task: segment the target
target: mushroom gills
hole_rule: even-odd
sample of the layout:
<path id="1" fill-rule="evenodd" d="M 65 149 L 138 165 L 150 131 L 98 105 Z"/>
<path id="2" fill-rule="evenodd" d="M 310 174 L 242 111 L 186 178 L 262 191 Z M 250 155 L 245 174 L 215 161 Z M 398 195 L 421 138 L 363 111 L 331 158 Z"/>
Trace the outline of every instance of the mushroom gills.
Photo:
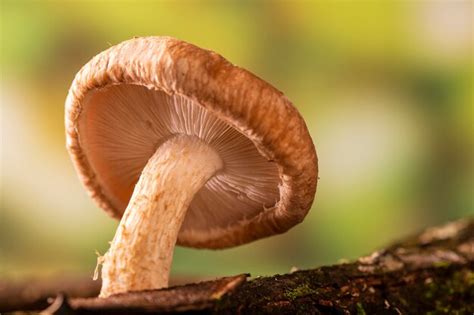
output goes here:
<path id="1" fill-rule="evenodd" d="M 109 250 L 102 259 L 102 278 L 103 282 L 100 297 L 104 297 L 123 292 L 162 288 L 168 286 L 169 274 L 176 240 L 187 211 L 194 196 L 201 188 L 223 165 L 222 159 L 214 149 L 195 136 L 179 135 L 171 138 L 159 146 L 147 163 L 134 190 L 130 201 L 121 220 Z"/>
<path id="2" fill-rule="evenodd" d="M 91 167 L 101 188 L 117 215 L 122 214 L 128 203 L 141 172 L 148 160 L 167 139 L 180 134 L 194 136 L 206 143 L 218 153 L 225 167 L 209 180 L 195 195 L 182 225 L 182 231 L 204 240 L 208 237 L 210 228 L 224 229 L 243 220 L 249 219 L 274 206 L 280 199 L 279 190 L 280 178 L 277 164 L 262 156 L 250 139 L 239 131 L 193 100 L 178 94 L 171 95 L 139 85 L 119 84 L 91 91 L 86 97 L 80 118 L 81 146 L 85 152 Z M 180 242 L 186 246 L 185 241 Z"/>

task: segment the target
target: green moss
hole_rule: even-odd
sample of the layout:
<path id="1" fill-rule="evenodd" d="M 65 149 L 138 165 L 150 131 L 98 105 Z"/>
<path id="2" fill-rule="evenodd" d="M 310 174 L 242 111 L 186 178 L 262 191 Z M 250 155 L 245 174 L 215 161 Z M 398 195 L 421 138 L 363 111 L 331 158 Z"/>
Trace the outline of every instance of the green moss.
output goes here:
<path id="1" fill-rule="evenodd" d="M 436 268 L 445 268 L 450 266 L 451 264 L 450 262 L 444 261 L 438 261 L 440 262 L 436 262 L 432 265 Z"/>
<path id="2" fill-rule="evenodd" d="M 308 284 L 303 284 L 293 289 L 289 289 L 288 291 L 284 293 L 285 297 L 289 299 L 290 300 L 294 300 L 297 298 L 308 295 L 316 293 L 316 291 L 310 288 Z"/>
<path id="3" fill-rule="evenodd" d="M 435 295 L 435 294 L 438 290 L 438 286 L 433 282 L 426 284 L 425 298 L 430 299 L 432 299 Z"/>
<path id="4" fill-rule="evenodd" d="M 407 307 L 409 306 L 409 305 L 408 301 L 404 298 L 403 297 L 399 297 L 399 300 L 401 304 Z"/>
<path id="5" fill-rule="evenodd" d="M 363 307 L 362 302 L 361 304 L 360 302 L 356 304 L 357 314 L 360 315 L 366 315 L 366 313 Z"/>
<path id="6" fill-rule="evenodd" d="M 435 281 L 425 284 L 425 290 L 424 294 L 425 298 L 434 301 L 434 309 L 432 314 L 462 314 L 467 313 L 467 310 L 463 308 L 454 310 L 449 299 L 447 300 L 443 298 L 447 296 L 456 297 L 462 296 L 468 292 L 474 283 L 474 272 L 467 270 L 453 272 L 452 277 L 443 281 L 443 282 Z"/>
<path id="7" fill-rule="evenodd" d="M 466 281 L 469 287 L 470 286 L 474 286 L 474 272 L 470 271 L 467 271 L 465 277 Z"/>

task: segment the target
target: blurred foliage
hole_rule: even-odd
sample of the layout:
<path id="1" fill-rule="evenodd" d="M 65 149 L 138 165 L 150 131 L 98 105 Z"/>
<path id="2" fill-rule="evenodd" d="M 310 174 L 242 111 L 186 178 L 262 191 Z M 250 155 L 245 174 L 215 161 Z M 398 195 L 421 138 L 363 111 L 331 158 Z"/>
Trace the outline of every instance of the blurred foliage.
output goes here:
<path id="1" fill-rule="evenodd" d="M 96 250 L 105 253 L 117 223 L 109 218 L 90 201 L 80 184 L 64 147 L 63 104 L 74 75 L 92 56 L 112 45 L 134 36 L 170 35 L 219 52 L 234 63 L 250 70 L 285 92 L 304 116 L 318 151 L 320 167 L 320 180 L 314 206 L 304 222 L 287 233 L 226 251 L 212 251 L 177 248 L 173 268 L 175 274 L 210 276 L 250 272 L 254 275 L 288 272 L 292 266 L 304 268 L 356 257 L 425 226 L 474 213 L 473 46 L 472 1 L 209 1 L 2 1 L 1 5 L 1 140 L 0 275 L 21 276 L 71 270 L 94 271 Z"/>

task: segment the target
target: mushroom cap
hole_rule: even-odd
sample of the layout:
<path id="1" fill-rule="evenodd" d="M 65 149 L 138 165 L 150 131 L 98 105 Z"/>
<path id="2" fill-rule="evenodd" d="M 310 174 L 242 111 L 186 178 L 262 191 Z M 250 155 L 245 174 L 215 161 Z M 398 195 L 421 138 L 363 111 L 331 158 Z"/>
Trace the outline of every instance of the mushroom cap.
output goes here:
<path id="1" fill-rule="evenodd" d="M 89 61 L 77 74 L 67 95 L 65 116 L 67 148 L 80 178 L 94 201 L 110 215 L 118 219 L 122 216 L 141 171 L 158 146 L 170 136 L 177 133 L 186 133 L 199 136 L 216 148 L 223 158 L 224 169 L 210 180 L 194 198 L 178 236 L 178 245 L 202 248 L 222 248 L 234 246 L 283 232 L 302 221 L 312 205 L 316 189 L 318 172 L 316 152 L 305 122 L 294 106 L 279 90 L 246 70 L 232 64 L 216 53 L 170 37 L 143 37 L 125 41 L 102 52 Z"/>

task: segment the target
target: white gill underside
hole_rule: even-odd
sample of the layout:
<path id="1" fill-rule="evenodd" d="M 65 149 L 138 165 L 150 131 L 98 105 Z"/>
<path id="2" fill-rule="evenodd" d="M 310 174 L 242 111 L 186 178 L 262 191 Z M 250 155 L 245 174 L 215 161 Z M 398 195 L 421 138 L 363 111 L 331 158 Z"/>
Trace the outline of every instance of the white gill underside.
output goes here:
<path id="1" fill-rule="evenodd" d="M 212 177 L 207 182 L 194 196 L 182 226 L 182 230 L 206 230 L 210 227 L 226 227 L 246 218 L 251 218 L 266 208 L 274 205 L 279 199 L 278 183 L 279 179 L 277 166 L 263 157 L 248 138 L 206 110 L 201 106 L 182 96 L 177 95 L 169 96 L 163 92 L 151 90 L 141 86 L 127 85 L 118 85 L 90 93 L 84 107 L 80 123 L 81 144 L 85 150 L 92 167 L 98 175 L 98 180 L 113 203 L 118 209 L 125 210 L 140 174 L 148 160 L 162 143 L 174 135 L 182 134 L 196 136 L 215 150 L 223 161 L 223 168 Z"/>

